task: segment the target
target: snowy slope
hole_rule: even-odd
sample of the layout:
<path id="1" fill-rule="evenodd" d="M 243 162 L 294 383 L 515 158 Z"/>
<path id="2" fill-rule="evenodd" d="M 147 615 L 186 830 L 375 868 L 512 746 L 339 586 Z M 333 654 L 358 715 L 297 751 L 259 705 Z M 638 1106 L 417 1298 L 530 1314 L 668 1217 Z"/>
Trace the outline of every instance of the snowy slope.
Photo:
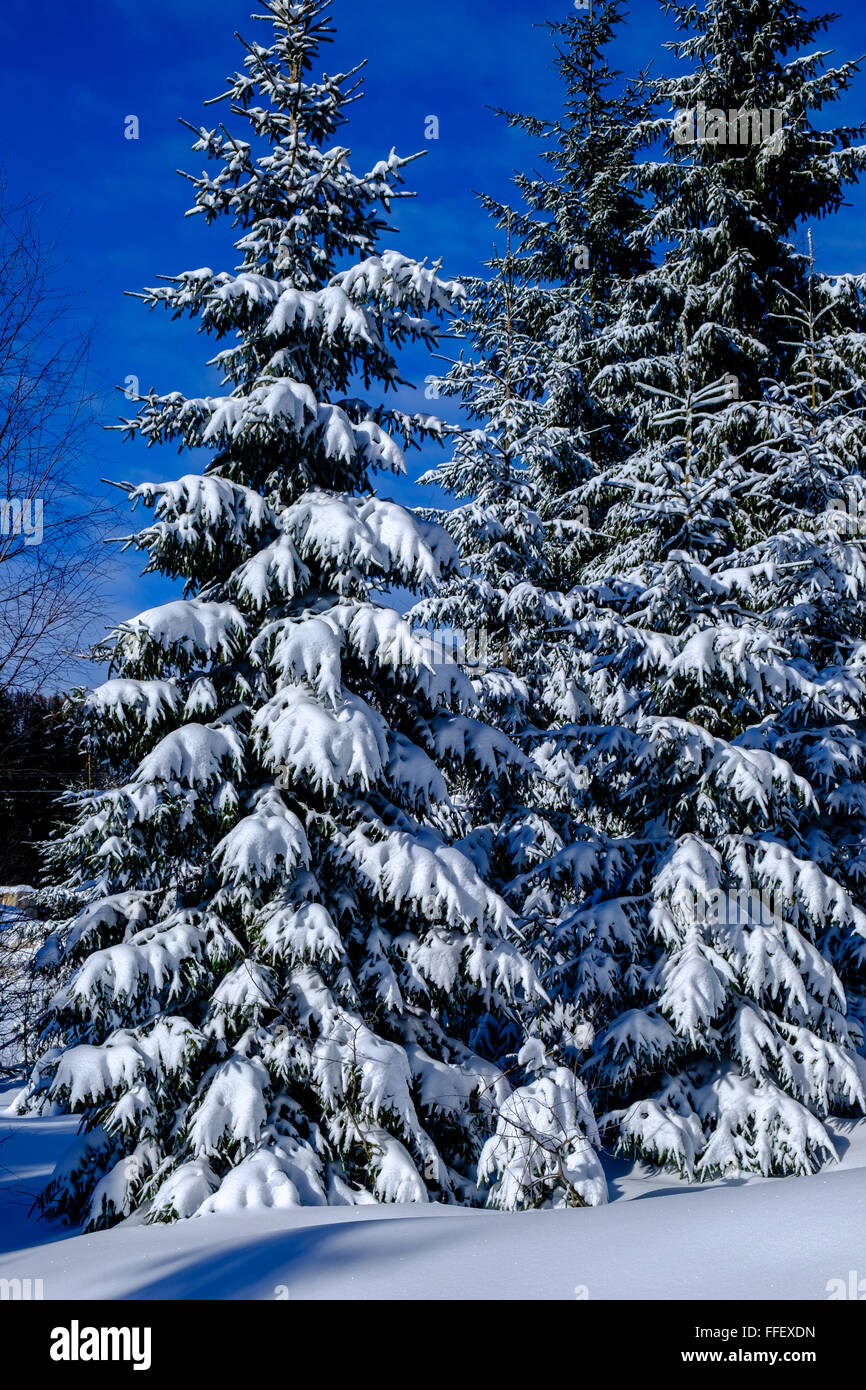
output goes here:
<path id="1" fill-rule="evenodd" d="M 633 1169 L 612 1174 L 610 1205 L 602 1208 L 508 1214 L 433 1206 L 385 1206 L 277 1211 L 200 1217 L 166 1227 L 132 1223 L 84 1237 L 35 1221 L 27 1215 L 32 1196 L 76 1127 L 73 1119 L 12 1119 L 0 1113 L 0 1278 L 43 1278 L 45 1298 L 100 1299 L 150 1298 L 431 1299 L 634 1299 L 638 1298 L 827 1299 L 827 1281 L 866 1267 L 866 1124 L 836 1126 L 842 1160 L 836 1169 L 811 1178 L 721 1184 L 697 1190 L 666 1176 Z"/>

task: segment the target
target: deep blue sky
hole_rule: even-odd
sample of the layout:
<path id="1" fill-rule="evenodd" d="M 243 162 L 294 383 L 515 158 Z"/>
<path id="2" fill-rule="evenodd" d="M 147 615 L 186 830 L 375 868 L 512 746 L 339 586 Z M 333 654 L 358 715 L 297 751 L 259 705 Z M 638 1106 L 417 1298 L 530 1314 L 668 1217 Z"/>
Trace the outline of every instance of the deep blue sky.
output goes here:
<path id="1" fill-rule="evenodd" d="M 213 344 L 123 295 L 165 275 L 204 264 L 221 270 L 234 264 L 227 241 L 198 218 L 184 219 L 190 188 L 173 170 L 199 171 L 203 161 L 189 149 L 192 137 L 176 118 L 214 125 L 221 108 L 202 109 L 202 99 L 217 95 L 243 56 L 234 29 L 267 43 L 266 25 L 248 22 L 249 0 L 101 0 L 100 5 L 54 0 L 5 0 L 0 15 L 0 162 L 7 170 L 10 196 L 47 195 L 47 230 L 61 241 L 62 279 L 77 292 L 78 312 L 94 324 L 93 369 L 104 423 L 114 420 L 125 404 L 112 388 L 131 374 L 159 390 L 214 391 L 215 379 L 202 365 Z M 366 94 L 340 138 L 352 148 L 354 165 L 367 167 L 394 145 L 402 154 L 426 147 L 428 154 L 408 171 L 420 197 L 396 209 L 400 235 L 387 239 L 411 255 L 442 257 L 447 274 L 475 273 L 492 248 L 493 230 L 472 196 L 475 188 L 505 194 L 512 169 L 533 162 L 533 148 L 484 108 L 498 105 L 554 115 L 560 98 L 547 35 L 538 22 L 567 12 L 567 0 L 436 0 L 435 4 L 389 0 L 334 0 L 339 41 L 323 54 L 322 67 L 331 72 L 367 57 Z M 179 461 L 172 449 L 145 451 L 99 429 L 92 434 L 91 479 L 169 477 L 196 465 Z M 614 51 L 615 64 L 630 73 L 652 61 L 654 72 L 674 72 L 676 61 L 659 46 L 668 33 L 656 0 L 631 0 L 631 16 Z M 819 264 L 827 271 L 866 271 L 866 187 L 859 188 L 841 216 L 816 231 Z M 167 595 L 164 583 L 138 578 L 139 559 L 118 564 L 115 586 L 106 596 L 106 622 L 127 615 Z M 843 0 L 841 16 L 826 42 L 838 61 L 866 53 L 866 16 L 860 0 Z M 866 118 L 866 70 L 854 92 L 824 115 L 827 124 Z M 424 120 L 434 113 L 440 120 L 440 140 L 425 142 Z M 383 478 L 383 489 L 410 501 L 416 490 Z M 140 140 L 124 140 L 124 117 L 139 116 Z M 421 459 L 413 452 L 409 467 L 417 475 Z"/>

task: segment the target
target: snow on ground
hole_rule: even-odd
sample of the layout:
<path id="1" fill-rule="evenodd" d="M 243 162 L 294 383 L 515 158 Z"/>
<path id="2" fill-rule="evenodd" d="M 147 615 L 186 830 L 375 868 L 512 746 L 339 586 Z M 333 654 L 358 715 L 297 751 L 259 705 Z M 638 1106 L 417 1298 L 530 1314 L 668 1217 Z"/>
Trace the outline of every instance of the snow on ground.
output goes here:
<path id="1" fill-rule="evenodd" d="M 841 1161 L 834 1169 L 809 1178 L 729 1182 L 696 1188 L 666 1175 L 620 1164 L 611 1166 L 611 1204 L 603 1208 L 506 1214 L 429 1205 L 263 1211 L 195 1218 L 169 1226 L 145 1226 L 133 1220 L 106 1232 L 82 1236 L 27 1215 L 33 1197 L 77 1127 L 70 1117 L 23 1119 L 3 1115 L 4 1096 L 0 1093 L 0 1278 L 42 1278 L 45 1299 L 586 1299 L 826 1299 L 828 1280 L 866 1277 L 866 1122 L 835 1125 Z"/>

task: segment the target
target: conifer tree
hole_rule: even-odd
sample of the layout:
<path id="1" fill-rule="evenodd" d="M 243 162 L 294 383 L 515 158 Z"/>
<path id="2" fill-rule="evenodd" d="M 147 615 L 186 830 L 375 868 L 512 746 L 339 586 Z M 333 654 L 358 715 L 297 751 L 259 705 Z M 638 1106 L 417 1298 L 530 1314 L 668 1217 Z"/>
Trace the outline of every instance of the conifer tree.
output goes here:
<path id="1" fill-rule="evenodd" d="M 545 552 L 553 589 L 567 589 L 604 540 L 595 533 L 592 481 L 609 462 L 623 459 L 627 416 L 615 401 L 594 389 L 604 331 L 611 326 L 618 289 L 648 268 L 652 257 L 638 233 L 647 216 L 633 173 L 642 140 L 642 123 L 650 110 L 643 75 L 628 81 L 612 64 L 610 55 L 626 16 L 623 0 L 595 0 L 590 7 L 546 24 L 555 51 L 554 66 L 563 91 L 561 113 L 554 119 L 501 110 L 508 125 L 537 140 L 542 171 L 518 172 L 514 180 L 523 206 L 518 216 L 492 197 L 483 199 L 491 214 L 500 221 L 510 215 L 520 239 L 521 265 L 536 343 L 545 348 L 544 431 L 527 463 L 532 473 L 533 501 L 546 525 Z"/>
<path id="2" fill-rule="evenodd" d="M 828 70 L 812 45 L 829 20 L 806 18 L 797 4 L 754 0 L 740 7 L 709 0 L 704 8 L 664 3 L 685 37 L 671 48 L 691 65 L 685 76 L 652 83 L 652 98 L 674 111 L 645 125 L 644 137 L 665 142 L 637 171 L 653 209 L 642 238 L 659 249 L 655 265 L 623 287 L 615 323 L 605 332 L 596 390 L 630 412 L 629 453 L 592 483 L 605 548 L 586 564 L 568 599 L 593 717 L 561 737 L 572 758 L 582 749 L 590 814 L 621 842 L 625 873 L 617 895 L 589 880 L 586 901 L 602 895 L 614 945 L 593 975 L 596 934 L 564 923 L 558 949 L 563 975 L 593 1037 L 583 1072 L 593 1095 L 607 1097 L 604 1133 L 617 1147 L 703 1177 L 730 1171 L 806 1172 L 834 1151 L 823 1119 L 864 1106 L 858 997 L 862 990 L 864 911 L 855 787 L 864 733 L 862 542 L 832 529 L 833 499 L 861 490 L 863 389 L 859 285 L 815 277 L 810 257 L 793 244 L 798 224 L 836 212 L 866 159 L 858 130 L 817 131 L 810 118 L 851 83 L 855 64 Z"/>
<path id="3" fill-rule="evenodd" d="M 467 302 L 455 332 L 467 349 L 438 384 L 441 394 L 459 397 L 472 427 L 455 431 L 453 457 L 424 477 L 458 498 L 458 506 L 431 514 L 459 541 L 466 571 L 442 594 L 417 608 L 419 619 L 484 625 L 488 671 L 475 680 L 487 709 L 508 732 L 538 730 L 576 718 L 586 708 L 570 672 L 570 637 L 561 643 L 559 588 L 567 586 L 576 554 L 594 553 L 585 486 L 575 511 L 576 487 L 595 475 L 605 459 L 622 454 L 624 432 L 607 403 L 589 391 L 597 369 L 597 340 L 610 315 L 615 285 L 647 264 L 646 250 L 632 241 L 641 213 L 628 173 L 638 144 L 634 123 L 644 106 L 633 85 L 613 91 L 620 74 L 611 68 L 605 52 L 623 18 L 621 0 L 603 0 L 595 11 L 549 25 L 564 88 L 563 116 L 549 120 L 501 110 L 508 123 L 535 136 L 553 173 L 515 176 L 523 207 L 518 210 L 487 195 L 481 197 L 505 246 L 486 264 L 491 276 L 466 280 Z"/>
<path id="4" fill-rule="evenodd" d="M 478 1202 L 477 1161 L 500 1203 L 564 1199 L 599 1173 L 561 1165 L 540 1193 L 516 1181 L 504 1109 L 513 1089 L 488 1041 L 517 1023 L 520 999 L 539 994 L 533 969 L 518 947 L 511 912 L 456 843 L 465 825 L 448 787 L 491 760 L 521 763 L 517 749 L 472 714 L 473 690 L 456 664 L 434 665 L 406 619 L 376 596 L 392 585 L 425 592 L 457 571 L 457 550 L 443 529 L 374 494 L 375 472 L 403 469 L 403 447 L 441 425 L 357 396 L 358 385 L 382 394 L 401 383 L 395 353 L 404 342 L 436 343 L 437 319 L 459 306 L 464 292 L 428 264 L 377 246 L 408 161 L 392 153 L 364 175 L 354 173 L 339 133 L 358 91 L 357 72 L 315 77 L 320 46 L 331 38 L 327 0 L 266 0 L 258 17 L 274 26 L 270 44 L 252 43 L 222 99 L 247 138 L 223 125 L 196 131 L 196 146 L 217 168 L 193 179 L 195 213 L 237 227 L 238 269 L 187 271 L 144 293 L 144 302 L 196 320 L 215 341 L 225 392 L 198 398 L 149 392 L 127 430 L 150 443 L 212 450 L 205 472 L 129 488 L 131 500 L 154 508 L 153 520 L 129 540 L 147 555 L 147 568 L 182 581 L 185 595 L 124 622 L 109 645 L 111 677 L 86 698 L 86 714 L 110 732 L 121 784 L 81 798 L 75 827 L 52 846 L 55 880 L 89 888 L 86 908 L 54 929 L 42 961 L 57 977 L 44 1056 L 24 1105 L 61 1104 L 84 1118 L 82 1138 L 58 1168 L 43 1199 L 44 1210 L 96 1228 L 139 1210 L 154 1220 L 243 1206 L 393 1200 Z M 586 1118 L 575 1104 L 563 1117 L 574 1142 Z"/>
<path id="5" fill-rule="evenodd" d="M 645 100 L 635 84 L 621 83 L 606 54 L 624 17 L 620 0 L 604 0 L 594 10 L 549 26 L 564 92 L 562 116 L 549 120 L 502 111 L 503 118 L 538 141 L 547 171 L 517 176 L 518 209 L 486 195 L 482 200 L 495 223 L 499 248 L 487 266 L 489 279 L 466 279 L 467 301 L 456 330 L 465 350 L 440 382 L 440 393 L 459 397 L 470 423 L 456 434 L 451 458 L 426 476 L 458 499 L 455 508 L 434 515 L 460 543 L 466 572 L 415 611 L 423 621 L 484 626 L 488 669 L 470 673 L 485 711 L 530 757 L 529 769 L 489 775 L 474 789 L 475 828 L 466 842 L 518 911 L 523 936 L 542 973 L 551 1001 L 540 1012 L 530 1004 L 530 1027 L 554 1048 L 532 1072 L 531 1091 L 514 1104 L 535 1134 L 542 1112 L 555 1133 L 557 1113 L 573 1104 L 577 1087 L 589 1103 L 576 1072 L 585 1052 L 587 1032 L 582 1007 L 560 952 L 561 936 L 581 911 L 580 970 L 589 993 L 600 986 L 621 941 L 624 921 L 584 902 L 589 880 L 608 897 L 621 891 L 630 858 L 586 805 L 582 748 L 567 737 L 567 729 L 592 715 L 562 593 L 602 544 L 594 529 L 594 482 L 612 460 L 626 456 L 624 412 L 595 388 L 603 336 L 616 311 L 618 287 L 650 264 L 649 251 L 633 235 L 643 216 L 632 172 Z M 552 1164 L 551 1151 L 538 1144 L 535 1160 Z M 523 1137 L 511 1132 L 512 1155 L 520 1154 Z"/>

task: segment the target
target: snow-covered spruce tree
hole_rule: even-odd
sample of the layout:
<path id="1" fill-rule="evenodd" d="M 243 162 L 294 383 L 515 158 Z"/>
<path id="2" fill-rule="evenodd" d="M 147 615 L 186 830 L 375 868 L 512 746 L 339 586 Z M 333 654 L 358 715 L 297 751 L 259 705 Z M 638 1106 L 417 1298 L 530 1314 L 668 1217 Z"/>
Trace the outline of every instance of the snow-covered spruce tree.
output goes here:
<path id="1" fill-rule="evenodd" d="M 555 67 L 564 85 L 563 116 L 553 120 L 500 110 L 509 124 L 533 135 L 552 174 L 517 174 L 514 180 L 524 205 L 518 210 L 486 194 L 480 197 L 506 247 L 488 263 L 489 279 L 463 279 L 469 294 L 456 334 L 469 348 L 439 382 L 440 394 L 459 397 L 474 428 L 458 432 L 453 458 L 424 477 L 463 502 L 452 510 L 433 514 L 460 543 L 467 573 L 454 584 L 448 601 L 440 596 L 425 611 L 449 621 L 468 609 L 486 621 L 494 661 L 520 673 L 538 671 L 538 648 L 553 616 L 537 591 L 567 587 L 573 547 L 585 547 L 590 536 L 583 490 L 577 518 L 571 517 L 575 485 L 596 474 L 601 463 L 622 455 L 625 429 L 605 399 L 593 399 L 588 386 L 597 373 L 596 340 L 609 318 L 615 286 L 647 267 L 649 253 L 632 236 L 642 214 L 630 180 L 638 119 L 646 108 L 631 86 L 611 92 L 619 77 L 604 55 L 623 19 L 621 0 L 602 0 L 594 12 L 549 24 L 556 52 Z"/>
<path id="2" fill-rule="evenodd" d="M 603 481 L 609 468 L 627 458 L 628 403 L 599 387 L 599 372 L 608 355 L 607 337 L 626 289 L 652 262 L 651 248 L 639 232 L 649 219 L 634 171 L 651 102 L 642 77 L 624 81 L 608 57 L 626 17 L 620 0 L 603 0 L 590 9 L 549 25 L 564 93 L 562 116 L 550 121 L 503 111 L 507 122 L 539 140 L 545 172 L 516 176 L 525 211 L 519 223 L 522 276 L 528 292 L 534 290 L 534 333 L 543 352 L 543 411 L 525 453 L 532 498 L 543 524 L 543 553 L 547 574 L 543 659 L 532 662 L 533 714 L 522 743 L 538 770 L 536 813 L 546 832 L 536 846 L 546 857 L 522 870 L 507 887 L 551 1001 L 534 1021 L 557 1059 L 579 1069 L 592 1042 L 593 1024 L 584 999 L 609 995 L 614 980 L 634 971 L 642 945 L 622 904 L 635 889 L 636 855 L 588 797 L 584 744 L 569 737 L 571 728 L 593 723 L 597 714 L 587 696 L 584 655 L 572 632 L 564 629 L 561 595 L 609 545 L 603 526 L 609 495 Z M 600 602 L 609 593 L 603 576 L 596 585 Z M 501 219 L 504 209 L 488 199 L 490 212 Z"/>
<path id="3" fill-rule="evenodd" d="M 598 342 L 612 315 L 616 286 L 649 265 L 649 251 L 631 235 L 643 214 L 633 189 L 632 168 L 643 101 L 628 84 L 621 91 L 605 54 L 623 17 L 619 0 L 608 0 L 594 12 L 550 25 L 564 91 L 564 115 L 552 121 L 502 111 L 500 115 L 538 140 L 550 174 L 517 175 L 522 209 L 483 197 L 505 249 L 488 263 L 491 278 L 466 280 L 467 301 L 456 332 L 467 347 L 440 382 L 440 393 L 459 397 L 470 423 L 456 434 L 452 457 L 426 477 L 459 499 L 456 508 L 433 514 L 460 544 L 466 571 L 415 611 L 423 621 L 484 628 L 488 666 L 472 681 L 488 716 L 536 757 L 530 768 L 491 775 L 472 788 L 474 829 L 465 842 L 480 868 L 513 902 L 528 949 L 545 973 L 555 1006 L 529 1022 L 563 1050 L 546 1061 L 577 1090 L 574 1068 L 583 1049 L 585 1027 L 570 997 L 558 953 L 548 947 L 562 920 L 573 921 L 577 902 L 584 904 L 583 929 L 592 946 L 581 951 L 581 968 L 596 978 L 608 970 L 615 923 L 608 909 L 586 910 L 589 882 L 598 901 L 621 891 L 628 855 L 586 820 L 580 795 L 584 774 L 565 740 L 548 734 L 590 713 L 581 690 L 573 636 L 563 629 L 559 586 L 568 585 L 579 562 L 599 549 L 591 526 L 588 484 L 612 458 L 624 457 L 623 413 L 590 389 L 598 368 Z M 554 1116 L 561 1093 L 539 1067 L 512 1107 Z"/>
<path id="4" fill-rule="evenodd" d="M 506 248 L 488 263 L 492 278 L 466 281 L 467 300 L 455 334 L 470 347 L 440 380 L 441 393 L 459 397 L 471 424 L 452 431 L 453 449 L 448 460 L 425 476 L 459 500 L 453 509 L 432 514 L 459 544 L 464 569 L 413 608 L 412 619 L 440 633 L 455 633 L 484 718 L 471 739 L 477 755 L 462 782 L 460 803 L 469 825 L 460 844 L 485 880 L 501 890 L 561 848 L 559 833 L 545 811 L 550 798 L 534 763 L 524 754 L 515 758 L 510 739 L 525 740 L 529 729 L 548 717 L 539 707 L 548 630 L 559 612 L 546 591 L 550 576 L 543 557 L 543 527 L 531 504 L 531 482 L 526 460 L 544 431 L 544 350 L 534 337 L 533 310 L 540 295 L 524 285 L 510 239 L 510 218 L 505 215 Z M 482 1165 L 498 1205 L 513 1206 L 546 1199 L 596 1203 L 606 1198 L 606 1186 L 595 1151 L 599 1136 L 583 1082 L 534 1040 L 521 1047 L 521 1030 L 512 1024 L 488 1043 L 488 1050 L 510 1054 L 509 1074 L 515 1086 L 500 1114 L 496 1134 L 485 1148 Z M 544 926 L 534 917 L 518 923 L 530 956 L 543 957 L 535 938 Z M 538 998 L 527 998 L 529 1027 Z M 548 665 L 545 683 L 554 681 Z"/>
<path id="5" fill-rule="evenodd" d="M 527 289 L 519 260 L 511 245 L 511 214 L 505 214 L 505 249 L 487 262 L 490 278 L 463 278 L 466 295 L 461 314 L 452 324 L 452 336 L 466 347 L 438 383 L 439 395 L 458 398 L 469 424 L 449 429 L 450 457 L 422 477 L 421 483 L 437 485 L 457 500 L 455 507 L 425 513 L 449 532 L 461 552 L 462 570 L 412 610 L 415 621 L 465 634 L 459 642 L 483 703 L 500 726 L 512 733 L 526 725 L 529 694 L 526 677 L 537 665 L 547 622 L 543 597 L 550 576 L 543 555 L 543 526 L 532 504 L 532 485 L 525 459 L 542 429 L 545 351 L 536 338 L 533 309 L 539 297 L 534 287 Z M 490 782 L 478 790 L 481 798 L 492 793 Z"/>
<path id="6" fill-rule="evenodd" d="M 725 1171 L 804 1172 L 834 1152 L 823 1119 L 864 1104 L 861 1030 L 842 981 L 862 989 L 864 914 L 858 788 L 864 750 L 864 559 L 862 542 L 827 525 L 827 508 L 862 471 L 862 359 L 858 294 L 849 280 L 814 285 L 809 258 L 791 244 L 797 221 L 834 212 L 866 158 L 852 130 L 816 131 L 809 118 L 851 82 L 852 65 L 823 72 L 821 54 L 803 53 L 827 21 L 806 19 L 797 4 L 756 0 L 738 7 L 710 0 L 704 10 L 665 4 L 687 37 L 673 49 L 693 63 L 687 76 L 654 84 L 654 96 L 675 111 L 647 131 L 665 140 L 665 150 L 638 170 L 654 208 L 644 238 L 661 243 L 658 263 L 625 287 L 596 388 L 632 411 L 631 453 L 593 485 L 606 508 L 596 527 L 608 536 L 607 549 L 588 564 L 569 598 L 594 718 L 561 738 L 572 758 L 583 748 L 588 811 L 636 862 L 636 870 L 606 907 L 619 948 L 607 958 L 607 971 L 587 980 L 579 913 L 573 940 L 564 925 L 559 952 L 595 1041 L 583 1074 L 610 1109 L 603 1126 L 609 1143 L 704 1177 Z M 809 328 L 793 321 L 815 292 L 831 309 L 825 322 L 828 374 L 817 370 Z M 766 130 L 743 112 L 779 111 Z M 694 139 L 681 144 L 690 111 Z"/>
<path id="7" fill-rule="evenodd" d="M 810 231 L 807 281 L 802 296 L 789 291 L 775 318 L 781 326 L 781 347 L 793 355 L 787 380 L 770 384 L 759 408 L 763 438 L 752 450 L 752 458 L 773 474 L 773 497 L 789 517 L 789 530 L 751 548 L 748 562 L 771 567 L 775 585 L 763 585 L 764 624 L 786 634 L 791 645 L 832 674 L 833 718 L 824 729 L 799 713 L 781 729 L 768 728 L 765 746 L 793 762 L 827 800 L 824 824 L 813 838 L 813 856 L 858 902 L 862 901 L 866 823 L 861 781 L 864 756 L 862 714 L 846 672 L 862 677 L 864 620 L 864 537 L 866 533 L 866 277 L 859 275 L 830 276 L 816 272 Z M 846 989 L 849 1014 L 864 1022 L 866 942 L 830 913 L 817 923 L 819 948 L 836 967 Z"/>
<path id="8" fill-rule="evenodd" d="M 616 401 L 594 389 L 604 331 L 612 322 L 617 289 L 650 267 L 651 255 L 637 232 L 647 214 L 635 186 L 634 166 L 649 105 L 641 78 L 625 81 L 608 56 L 626 19 L 622 0 L 596 0 L 592 7 L 548 24 L 562 95 L 562 113 L 554 119 L 502 110 L 500 116 L 538 143 L 541 169 L 515 175 L 522 210 L 515 214 L 491 196 L 482 200 L 501 226 L 509 217 L 519 241 L 521 275 L 527 298 L 527 320 L 544 364 L 543 385 L 545 409 L 526 461 L 532 478 L 533 502 L 545 524 L 544 553 L 552 589 L 568 589 L 587 559 L 605 543 L 592 526 L 595 509 L 591 482 L 607 464 L 623 459 L 627 416 Z"/>
<path id="9" fill-rule="evenodd" d="M 216 340 L 227 393 L 198 399 L 149 393 L 128 430 L 146 440 L 214 450 L 205 473 L 129 489 L 132 499 L 155 507 L 154 521 L 133 538 L 153 569 L 185 581 L 185 596 L 123 623 L 111 644 L 112 677 L 88 697 L 88 708 L 114 735 L 125 781 L 81 802 L 77 826 L 53 848 L 55 872 L 71 882 L 97 878 L 91 903 L 56 931 L 46 954 L 59 975 L 48 1026 L 52 1043 L 24 1104 L 58 1103 L 82 1114 L 84 1133 L 45 1191 L 44 1210 L 97 1227 L 140 1209 L 156 1220 L 245 1205 L 404 1200 L 478 1201 L 477 1159 L 499 1203 L 578 1199 L 599 1174 L 571 1156 L 587 1121 L 579 1104 L 561 1106 L 562 1141 L 508 1123 L 509 1080 L 474 1041 L 491 1037 L 537 982 L 513 940 L 510 912 L 452 840 L 464 824 L 449 801 L 446 772 L 509 754 L 504 738 L 461 711 L 472 690 L 456 664 L 433 667 L 406 619 L 374 597 L 391 583 L 423 591 L 456 570 L 456 548 L 442 529 L 371 493 L 373 471 L 402 468 L 402 442 L 439 426 L 357 398 L 354 382 L 386 389 L 399 383 L 394 351 L 404 340 L 435 341 L 435 318 L 459 301 L 460 290 L 427 265 L 374 247 L 406 162 L 393 154 L 359 177 L 335 138 L 357 86 L 351 74 L 313 80 L 310 69 L 330 30 L 321 0 L 266 0 L 263 17 L 275 26 L 271 46 L 252 44 L 226 95 L 233 115 L 251 127 L 250 143 L 220 127 L 199 132 L 195 146 L 218 164 L 216 175 L 194 178 L 196 212 L 240 226 L 238 271 L 189 271 L 144 294 L 145 301 L 197 319 Z"/>

